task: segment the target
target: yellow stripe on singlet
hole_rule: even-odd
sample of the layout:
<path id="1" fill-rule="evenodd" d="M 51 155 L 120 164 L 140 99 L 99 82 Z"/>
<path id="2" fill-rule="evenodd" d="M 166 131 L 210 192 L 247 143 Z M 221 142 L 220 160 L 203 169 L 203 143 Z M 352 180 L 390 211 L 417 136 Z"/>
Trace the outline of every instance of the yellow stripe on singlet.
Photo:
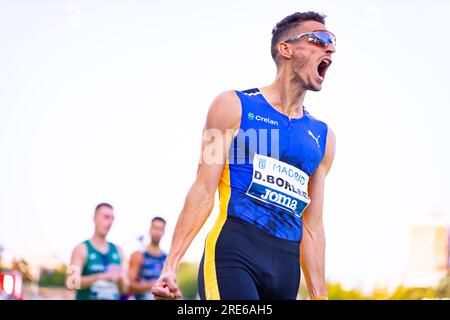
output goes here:
<path id="1" fill-rule="evenodd" d="M 219 183 L 219 190 L 220 210 L 218 218 L 215 223 L 206 240 L 204 262 L 203 268 L 204 272 L 204 279 L 205 295 L 207 300 L 220 300 L 220 294 L 218 286 L 215 261 L 215 252 L 217 240 L 227 217 L 228 202 L 231 194 L 229 165 L 226 162 Z"/>

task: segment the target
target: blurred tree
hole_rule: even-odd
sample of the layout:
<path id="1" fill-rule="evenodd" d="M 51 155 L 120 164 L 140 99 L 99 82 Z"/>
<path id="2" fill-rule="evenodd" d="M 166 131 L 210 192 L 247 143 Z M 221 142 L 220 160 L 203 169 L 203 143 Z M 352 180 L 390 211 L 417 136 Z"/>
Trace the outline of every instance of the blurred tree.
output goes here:
<path id="1" fill-rule="evenodd" d="M 375 287 L 372 292 L 369 298 L 369 299 L 374 300 L 385 300 L 389 298 L 389 291 L 387 287 Z"/>
<path id="2" fill-rule="evenodd" d="M 181 262 L 178 269 L 177 274 L 177 280 L 184 299 L 196 299 L 198 292 L 197 284 L 198 268 L 198 264 L 185 262 Z"/>
<path id="3" fill-rule="evenodd" d="M 447 276 L 440 281 L 436 289 L 436 293 L 437 297 L 442 298 L 450 298 L 450 274 L 447 275 Z"/>
<path id="4" fill-rule="evenodd" d="M 361 300 L 368 299 L 360 290 L 356 289 L 345 290 L 340 283 L 329 283 L 328 286 L 328 296 L 330 300 Z"/>
<path id="5" fill-rule="evenodd" d="M 29 263 L 25 260 L 25 259 L 22 258 L 18 259 L 14 259 L 13 262 L 12 270 L 17 271 L 22 275 L 23 279 L 24 282 L 28 283 L 32 282 L 36 282 L 36 280 L 31 271 Z"/>
<path id="6" fill-rule="evenodd" d="M 307 287 L 302 277 L 297 295 L 298 299 L 302 300 L 306 300 L 309 299 L 309 295 Z"/>
<path id="7" fill-rule="evenodd" d="M 42 269 L 40 273 L 39 281 L 38 283 L 40 287 L 65 287 L 66 268 L 65 266 L 55 270 L 43 269 Z"/>
<path id="8" fill-rule="evenodd" d="M 401 285 L 394 292 L 389 298 L 391 300 L 410 300 L 431 299 L 436 298 L 436 290 L 433 288 L 408 288 Z"/>

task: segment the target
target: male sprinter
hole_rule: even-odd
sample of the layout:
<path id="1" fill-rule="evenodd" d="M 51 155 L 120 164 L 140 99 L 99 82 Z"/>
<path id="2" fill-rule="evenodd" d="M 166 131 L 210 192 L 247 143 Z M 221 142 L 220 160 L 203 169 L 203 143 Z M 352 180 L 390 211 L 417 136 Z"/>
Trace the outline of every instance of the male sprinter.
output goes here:
<path id="1" fill-rule="evenodd" d="M 323 15 L 313 12 L 293 13 L 279 22 L 273 30 L 271 52 L 277 68 L 276 78 L 270 86 L 242 91 L 230 91 L 222 93 L 213 101 L 207 116 L 202 147 L 202 156 L 195 181 L 188 193 L 177 223 L 168 256 L 161 275 L 151 292 L 159 299 L 173 299 L 182 297 L 176 279 L 177 265 L 213 208 L 215 189 L 219 187 L 220 213 L 216 223 L 207 237 L 198 276 L 199 291 L 201 299 L 296 299 L 300 280 L 300 261 L 303 270 L 311 299 L 327 299 L 327 290 L 325 279 L 325 239 L 322 218 L 325 178 L 331 166 L 335 151 L 335 136 L 325 123 L 316 119 L 304 109 L 303 102 L 307 91 L 320 91 L 335 49 L 335 36 L 326 29 Z M 209 160 L 211 154 L 216 161 Z"/>
<path id="2" fill-rule="evenodd" d="M 68 275 L 67 285 L 72 289 L 73 283 L 69 283 L 69 279 L 78 283 L 80 287 L 76 293 L 76 300 L 116 300 L 120 299 L 122 293 L 125 293 L 127 289 L 127 280 L 125 270 L 125 256 L 122 249 L 118 246 L 107 241 L 106 238 L 112 226 L 114 218 L 114 214 L 113 207 L 107 203 L 101 203 L 95 208 L 94 218 L 95 230 L 92 238 L 81 243 L 74 248 L 72 255 L 69 270 L 76 273 Z M 79 281 L 73 278 L 81 275 Z M 79 269 L 79 273 L 75 272 Z"/>
<path id="3" fill-rule="evenodd" d="M 165 232 L 166 221 L 160 217 L 154 217 L 151 221 L 150 233 L 151 241 L 145 251 L 136 251 L 131 255 L 128 274 L 129 276 L 130 290 L 134 295 L 137 300 L 152 300 L 153 296 L 150 291 L 161 273 L 167 255 L 162 251 L 159 245 L 162 238 Z"/>

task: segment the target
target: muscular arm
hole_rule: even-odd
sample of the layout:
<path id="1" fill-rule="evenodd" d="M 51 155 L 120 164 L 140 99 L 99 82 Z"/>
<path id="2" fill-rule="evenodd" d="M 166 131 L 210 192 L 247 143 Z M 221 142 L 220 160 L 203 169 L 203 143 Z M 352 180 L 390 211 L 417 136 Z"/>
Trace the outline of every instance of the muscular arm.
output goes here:
<path id="1" fill-rule="evenodd" d="M 234 91 L 229 91 L 219 95 L 213 102 L 208 112 L 206 123 L 204 129 L 202 143 L 200 162 L 197 172 L 196 180 L 191 187 L 185 199 L 185 202 L 176 224 L 170 250 L 163 268 L 162 272 L 175 272 L 180 261 L 194 238 L 203 225 L 210 213 L 213 207 L 215 193 L 233 137 L 234 131 L 239 128 L 241 113 L 240 103 L 239 99 Z"/>
<path id="2" fill-rule="evenodd" d="M 141 269 L 143 257 L 142 252 L 136 251 L 131 255 L 128 274 L 129 278 L 130 286 L 130 291 L 134 293 L 144 293 L 150 291 L 156 281 L 156 280 L 149 281 L 139 280 L 139 274 Z"/>
<path id="3" fill-rule="evenodd" d="M 66 283 L 67 288 L 71 289 L 84 289 L 90 287 L 92 283 L 98 280 L 106 279 L 108 275 L 105 273 L 99 273 L 86 276 L 81 276 L 83 268 L 86 262 L 86 258 L 87 252 L 85 245 L 81 243 L 73 250 L 67 276 Z M 79 285 L 79 288 L 75 287 Z"/>
<path id="4" fill-rule="evenodd" d="M 325 154 L 321 163 L 315 172 L 311 177 L 309 184 L 308 191 L 311 201 L 303 214 L 303 237 L 300 246 L 300 261 L 307 285 L 310 298 L 313 299 L 321 297 L 327 297 L 327 290 L 325 278 L 325 239 L 323 223 L 323 206 L 325 178 L 331 167 L 334 158 L 335 150 L 335 134 L 329 129 Z"/>

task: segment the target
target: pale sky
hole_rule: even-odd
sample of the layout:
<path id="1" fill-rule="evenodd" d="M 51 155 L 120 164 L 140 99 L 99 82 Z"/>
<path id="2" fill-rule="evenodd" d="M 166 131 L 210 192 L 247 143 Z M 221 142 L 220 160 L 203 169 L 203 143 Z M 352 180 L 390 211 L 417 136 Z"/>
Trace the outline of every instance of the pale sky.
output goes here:
<path id="1" fill-rule="evenodd" d="M 161 245 L 168 251 L 174 226 L 187 192 L 195 177 L 202 130 L 207 109 L 214 97 L 222 91 L 266 86 L 274 79 L 275 67 L 270 55 L 271 30 L 277 21 L 294 12 L 312 10 L 327 14 L 327 27 L 337 35 L 337 51 L 321 92 L 307 94 L 305 104 L 310 113 L 328 123 L 337 136 L 336 158 L 326 183 L 324 214 L 327 242 L 327 277 L 331 280 L 363 286 L 400 277 L 407 267 L 410 226 L 431 212 L 438 212 L 450 218 L 449 90 L 448 86 L 450 41 L 448 19 L 449 1 L 186 1 L 0 1 L 0 244 L 16 254 L 34 257 L 56 256 L 67 263 L 73 247 L 93 233 L 92 212 L 97 203 L 107 201 L 115 207 L 116 217 L 109 239 L 123 246 L 128 255 L 138 246 L 136 237 L 147 232 L 151 216 L 160 215 L 168 220 L 167 234 Z M 217 206 L 186 255 L 186 260 L 199 262 L 204 240 L 218 214 Z"/>

